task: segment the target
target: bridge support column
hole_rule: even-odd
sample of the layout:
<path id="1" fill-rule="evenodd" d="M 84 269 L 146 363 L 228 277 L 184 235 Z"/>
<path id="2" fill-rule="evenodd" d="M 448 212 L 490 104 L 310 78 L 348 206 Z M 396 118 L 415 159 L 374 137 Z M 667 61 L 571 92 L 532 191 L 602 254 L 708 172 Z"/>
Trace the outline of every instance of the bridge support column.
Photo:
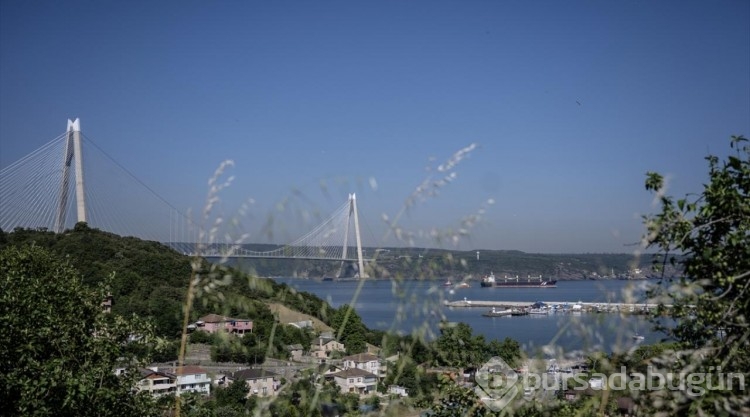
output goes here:
<path id="1" fill-rule="evenodd" d="M 358 265 L 360 278 L 367 278 L 364 267 L 360 231 L 358 217 L 358 213 L 356 201 L 356 194 L 350 194 L 350 214 L 353 210 L 354 216 L 355 230 L 355 234 L 357 249 Z"/>
<path id="2" fill-rule="evenodd" d="M 340 270 L 338 275 L 341 275 L 345 265 L 348 253 L 349 226 L 353 216 L 355 231 L 355 236 L 357 251 L 358 266 L 359 278 L 367 278 L 364 268 L 364 264 L 362 252 L 361 240 L 356 201 L 356 194 L 349 194 L 349 203 L 348 218 L 345 227 L 343 249 L 343 253 L 342 257 L 343 259 Z"/>
<path id="3" fill-rule="evenodd" d="M 87 222 L 86 215 L 83 174 L 82 151 L 80 133 L 80 121 L 77 117 L 74 121 L 68 120 L 66 147 L 63 162 L 63 171 L 56 219 L 55 230 L 58 233 L 62 233 L 65 228 L 65 222 L 67 214 L 68 195 L 70 186 L 70 167 L 73 160 L 75 161 L 75 174 L 77 218 L 77 222 Z"/>

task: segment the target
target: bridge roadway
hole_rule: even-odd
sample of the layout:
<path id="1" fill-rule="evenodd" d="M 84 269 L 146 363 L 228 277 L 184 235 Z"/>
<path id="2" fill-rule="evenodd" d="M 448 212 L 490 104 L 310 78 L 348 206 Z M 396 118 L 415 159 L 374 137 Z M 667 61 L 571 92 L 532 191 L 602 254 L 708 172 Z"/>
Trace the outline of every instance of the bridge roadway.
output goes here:
<path id="1" fill-rule="evenodd" d="M 580 304 L 583 310 L 591 310 L 596 308 L 600 308 L 604 310 L 616 310 L 622 312 L 635 311 L 639 311 L 643 309 L 655 309 L 659 305 L 652 303 L 618 303 L 596 302 L 581 302 L 559 301 L 544 301 L 544 305 L 557 305 L 570 307 L 575 304 Z M 469 300 L 465 298 L 463 300 L 451 301 L 447 301 L 443 304 L 448 307 L 460 307 L 507 308 L 518 308 L 529 307 L 538 301 L 498 301 L 476 300 Z M 665 305 L 665 307 L 671 307 L 671 305 Z"/>

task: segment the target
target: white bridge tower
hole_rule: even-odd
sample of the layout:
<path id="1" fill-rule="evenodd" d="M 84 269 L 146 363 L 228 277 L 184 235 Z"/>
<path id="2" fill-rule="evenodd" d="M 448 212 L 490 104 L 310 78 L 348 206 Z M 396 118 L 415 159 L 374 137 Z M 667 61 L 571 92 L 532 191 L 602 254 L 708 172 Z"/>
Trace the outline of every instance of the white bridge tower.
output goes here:
<path id="1" fill-rule="evenodd" d="M 356 200 L 356 194 L 349 194 L 349 204 L 348 219 L 346 223 L 346 229 L 344 234 L 343 251 L 343 259 L 347 258 L 349 227 L 353 216 L 354 223 L 358 265 L 359 279 L 367 277 L 365 272 L 364 265 L 359 224 Z"/>
<path id="2" fill-rule="evenodd" d="M 63 162 L 63 172 L 56 218 L 55 231 L 61 234 L 65 228 L 65 222 L 67 214 L 68 196 L 70 186 L 70 167 L 72 162 L 75 161 L 75 187 L 77 214 L 77 222 L 86 222 L 86 212 L 84 188 L 83 169 L 80 132 L 80 121 L 77 117 L 74 121 L 68 120 L 66 147 Z"/>

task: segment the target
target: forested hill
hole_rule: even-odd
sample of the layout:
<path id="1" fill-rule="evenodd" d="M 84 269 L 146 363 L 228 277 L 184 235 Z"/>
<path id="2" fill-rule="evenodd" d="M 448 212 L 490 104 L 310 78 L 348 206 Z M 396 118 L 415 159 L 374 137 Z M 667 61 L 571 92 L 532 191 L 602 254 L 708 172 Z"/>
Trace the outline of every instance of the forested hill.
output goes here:
<path id="1" fill-rule="evenodd" d="M 151 317 L 155 323 L 159 334 L 170 337 L 180 335 L 183 319 L 182 314 L 191 273 L 191 258 L 176 252 L 158 242 L 146 241 L 131 237 L 124 237 L 90 228 L 84 223 L 78 223 L 74 229 L 59 234 L 48 231 L 16 228 L 13 232 L 0 232 L 0 250 L 9 245 L 36 245 L 47 249 L 61 258 L 67 259 L 80 272 L 85 285 L 93 286 L 108 282 L 110 291 L 114 298 L 113 312 L 126 315 L 134 313 L 142 317 Z M 278 284 L 271 280 L 254 278 L 237 271 L 228 271 L 215 265 L 203 264 L 200 269 L 204 285 L 210 281 L 217 284 L 207 293 L 194 303 L 191 313 L 193 321 L 204 314 L 215 313 L 244 317 L 271 314 L 263 301 L 280 302 L 296 310 L 329 322 L 332 310 L 325 301 L 309 293 L 297 293 L 284 284 Z"/>

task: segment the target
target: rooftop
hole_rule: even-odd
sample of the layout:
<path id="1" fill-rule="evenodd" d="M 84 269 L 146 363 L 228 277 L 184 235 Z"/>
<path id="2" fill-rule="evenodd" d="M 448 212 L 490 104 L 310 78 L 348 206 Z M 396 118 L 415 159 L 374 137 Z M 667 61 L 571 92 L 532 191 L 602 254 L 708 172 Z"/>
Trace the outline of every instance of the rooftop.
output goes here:
<path id="1" fill-rule="evenodd" d="M 277 374 L 267 370 L 263 369 L 246 369 L 235 372 L 232 376 L 232 379 L 237 380 L 247 380 L 267 378 L 274 378 L 278 376 Z"/>
<path id="2" fill-rule="evenodd" d="M 379 359 L 378 357 L 372 354 L 366 353 L 359 353 L 361 354 L 357 354 L 348 356 L 341 358 L 345 361 L 353 361 L 357 363 L 363 363 L 373 361 L 378 361 Z"/>
<path id="3" fill-rule="evenodd" d="M 349 368 L 330 375 L 336 377 L 345 378 L 356 377 L 377 378 L 377 375 L 363 370 L 358 368 Z"/>

